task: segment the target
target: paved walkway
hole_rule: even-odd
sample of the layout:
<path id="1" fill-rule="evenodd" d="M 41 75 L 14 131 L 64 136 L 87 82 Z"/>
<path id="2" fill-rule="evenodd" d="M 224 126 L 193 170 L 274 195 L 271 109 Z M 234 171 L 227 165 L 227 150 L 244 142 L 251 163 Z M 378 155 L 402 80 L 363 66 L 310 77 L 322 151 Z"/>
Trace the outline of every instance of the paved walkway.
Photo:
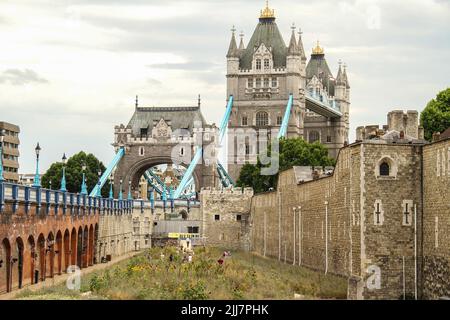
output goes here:
<path id="1" fill-rule="evenodd" d="M 10 300 L 14 299 L 16 295 L 25 290 L 36 291 L 45 288 L 51 287 L 62 283 L 66 281 L 71 274 L 63 274 L 61 275 L 55 275 L 54 278 L 47 278 L 46 281 L 40 282 L 37 284 L 31 285 L 27 285 L 20 289 L 4 294 L 0 294 L 0 300 Z M 103 270 L 112 266 L 124 260 L 126 260 L 142 252 L 143 251 L 135 251 L 119 257 L 107 263 L 101 263 L 87 268 L 81 269 L 81 276 L 87 275 L 95 271 Z"/>

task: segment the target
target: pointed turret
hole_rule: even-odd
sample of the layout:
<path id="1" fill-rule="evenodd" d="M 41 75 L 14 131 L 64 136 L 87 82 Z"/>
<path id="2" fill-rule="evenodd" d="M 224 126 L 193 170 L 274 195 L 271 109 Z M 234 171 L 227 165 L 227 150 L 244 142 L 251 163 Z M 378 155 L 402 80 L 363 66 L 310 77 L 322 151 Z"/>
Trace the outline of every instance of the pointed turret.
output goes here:
<path id="1" fill-rule="evenodd" d="M 245 50 L 244 39 L 243 41 L 244 35 L 244 34 L 241 30 L 240 37 L 240 41 L 239 50 Z"/>
<path id="2" fill-rule="evenodd" d="M 303 32 L 302 32 L 300 28 L 298 34 L 299 32 L 298 48 L 303 61 L 305 61 L 307 60 L 306 55 L 303 44 L 302 37 Z"/>
<path id="3" fill-rule="evenodd" d="M 300 54 L 297 43 L 295 33 L 295 27 L 294 25 L 291 27 L 292 31 L 291 37 L 288 49 L 288 55 L 300 55 Z"/>
<path id="4" fill-rule="evenodd" d="M 339 61 L 339 66 L 338 73 L 336 79 L 336 85 L 341 86 L 345 86 L 345 82 L 344 75 L 342 71 L 342 63 L 343 62 Z"/>
<path id="5" fill-rule="evenodd" d="M 234 26 L 233 27 L 231 31 L 232 31 L 232 36 L 229 47 L 227 55 L 227 58 L 234 57 L 238 57 L 238 50 L 235 36 L 235 32 L 236 30 Z"/>
<path id="6" fill-rule="evenodd" d="M 344 67 L 343 76 L 346 86 L 347 89 L 350 89 L 350 87 L 348 79 L 346 70 L 347 68 L 346 64 L 344 64 Z"/>

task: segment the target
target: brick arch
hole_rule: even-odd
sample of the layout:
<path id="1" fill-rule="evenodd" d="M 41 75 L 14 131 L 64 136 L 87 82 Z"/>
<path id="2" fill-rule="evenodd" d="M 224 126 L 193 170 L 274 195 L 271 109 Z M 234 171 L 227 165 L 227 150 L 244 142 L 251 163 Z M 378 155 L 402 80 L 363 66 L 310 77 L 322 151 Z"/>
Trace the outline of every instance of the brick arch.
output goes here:
<path id="1" fill-rule="evenodd" d="M 77 256 L 76 261 L 77 266 L 81 269 L 83 267 L 82 263 L 83 251 L 83 229 L 81 226 L 78 229 L 77 234 L 77 238 L 76 247 L 77 249 L 76 258 Z"/>
<path id="2" fill-rule="evenodd" d="M 0 246 L 0 260 L 2 260 L 2 267 L 0 270 L 0 292 L 7 291 L 5 292 L 10 292 L 11 290 L 11 267 L 10 263 L 11 255 L 11 246 L 8 238 L 4 238 L 1 243 Z"/>
<path id="3" fill-rule="evenodd" d="M 55 252 L 56 258 L 56 271 L 58 275 L 61 275 L 62 273 L 62 266 L 63 260 L 62 262 L 63 254 L 63 245 L 62 232 L 59 230 L 57 231 L 55 242 L 56 248 Z"/>
<path id="4" fill-rule="evenodd" d="M 75 228 L 72 228 L 70 243 L 70 257 L 71 265 L 77 265 L 77 232 Z"/>
<path id="5" fill-rule="evenodd" d="M 64 272 L 67 272 L 67 270 L 71 263 L 70 260 L 70 233 L 68 229 L 66 229 L 63 236 L 63 256 L 64 262 L 63 264 Z"/>
<path id="6" fill-rule="evenodd" d="M 29 254 L 28 255 L 28 259 L 30 259 L 29 264 L 30 270 L 29 268 L 30 284 L 34 284 L 35 282 L 35 270 L 37 254 L 36 251 L 36 246 L 35 241 L 33 235 L 29 235 L 27 242 L 28 250 Z"/>
<path id="7" fill-rule="evenodd" d="M 39 279 L 43 282 L 45 279 L 45 260 L 46 252 L 45 243 L 46 241 L 44 236 L 42 233 L 38 236 L 37 243 L 38 265 Z"/>
<path id="8" fill-rule="evenodd" d="M 15 249 L 16 251 L 13 257 L 14 261 L 13 259 L 12 268 L 14 265 L 14 267 L 11 273 L 13 274 L 13 279 L 16 279 L 18 289 L 22 288 L 23 284 L 24 276 L 24 252 L 25 248 L 24 243 L 21 237 L 17 237 L 15 241 Z"/>
<path id="9" fill-rule="evenodd" d="M 89 267 L 88 266 L 89 248 L 89 230 L 88 226 L 85 226 L 83 230 L 83 239 L 82 237 L 83 247 L 82 245 L 83 251 L 82 262 L 83 268 Z"/>
<path id="10" fill-rule="evenodd" d="M 55 238 L 53 232 L 50 231 L 47 237 L 46 252 L 46 274 L 50 274 L 49 275 L 52 279 L 54 275 L 55 259 Z"/>
<path id="11" fill-rule="evenodd" d="M 97 252 L 99 251 L 98 246 L 98 236 L 99 230 L 98 223 L 95 223 L 94 230 L 94 256 L 93 260 L 94 264 L 98 263 L 100 260 L 98 259 L 101 252 Z"/>
<path id="12" fill-rule="evenodd" d="M 94 264 L 94 228 L 92 224 L 91 224 L 89 228 L 89 232 L 88 251 L 89 253 L 88 258 L 88 265 L 91 266 Z"/>

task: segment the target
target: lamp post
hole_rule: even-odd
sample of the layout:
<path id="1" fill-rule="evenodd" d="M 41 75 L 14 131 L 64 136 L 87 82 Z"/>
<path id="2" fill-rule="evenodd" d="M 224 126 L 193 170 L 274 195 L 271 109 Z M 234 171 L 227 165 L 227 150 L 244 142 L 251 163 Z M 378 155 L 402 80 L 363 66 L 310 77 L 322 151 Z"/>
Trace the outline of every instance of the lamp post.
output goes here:
<path id="1" fill-rule="evenodd" d="M 85 163 L 83 163 L 82 168 L 82 181 L 81 190 L 80 194 L 83 195 L 87 195 L 86 177 L 86 168 L 87 168 Z"/>
<path id="2" fill-rule="evenodd" d="M 65 171 L 66 169 L 67 158 L 64 152 L 62 159 L 62 165 L 63 163 L 62 172 L 61 187 L 60 191 L 63 192 L 67 192 L 66 185 Z"/>
<path id="3" fill-rule="evenodd" d="M 122 187 L 122 185 L 123 181 L 121 177 L 120 181 L 119 190 L 119 200 L 123 200 Z"/>
<path id="4" fill-rule="evenodd" d="M 113 199 L 113 181 L 112 183 L 113 179 L 111 175 L 110 174 L 109 180 L 110 188 L 109 195 L 109 199 Z"/>
<path id="5" fill-rule="evenodd" d="M 96 196 L 100 198 L 101 196 L 101 176 L 102 172 L 100 168 L 98 170 L 98 183 L 97 192 Z"/>
<path id="6" fill-rule="evenodd" d="M 131 180 L 129 181 L 128 192 L 128 200 L 133 200 L 131 192 Z"/>
<path id="7" fill-rule="evenodd" d="M 3 129 L 0 129 L 0 182 L 1 184 L 4 180 L 3 175 L 3 143 L 5 134 Z"/>
<path id="8" fill-rule="evenodd" d="M 36 160 L 36 171 L 33 186 L 37 188 L 40 188 L 41 186 L 39 172 L 39 157 L 41 149 L 41 148 L 38 142 L 36 148 L 35 146 Z"/>

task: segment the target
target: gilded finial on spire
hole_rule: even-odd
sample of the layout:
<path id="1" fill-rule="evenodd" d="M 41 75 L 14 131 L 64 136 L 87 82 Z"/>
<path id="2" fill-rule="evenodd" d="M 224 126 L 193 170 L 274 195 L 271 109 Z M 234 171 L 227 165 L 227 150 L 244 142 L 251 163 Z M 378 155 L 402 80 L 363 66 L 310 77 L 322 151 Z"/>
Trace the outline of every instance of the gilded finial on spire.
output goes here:
<path id="1" fill-rule="evenodd" d="M 261 11 L 260 19 L 271 19 L 275 18 L 274 11 L 274 10 L 269 8 L 269 5 L 268 0 L 266 0 L 266 7 L 262 10 Z"/>
<path id="2" fill-rule="evenodd" d="M 313 54 L 315 55 L 319 55 L 324 54 L 324 50 L 321 46 L 320 48 L 319 41 L 317 41 L 317 45 L 316 46 L 312 51 Z"/>

